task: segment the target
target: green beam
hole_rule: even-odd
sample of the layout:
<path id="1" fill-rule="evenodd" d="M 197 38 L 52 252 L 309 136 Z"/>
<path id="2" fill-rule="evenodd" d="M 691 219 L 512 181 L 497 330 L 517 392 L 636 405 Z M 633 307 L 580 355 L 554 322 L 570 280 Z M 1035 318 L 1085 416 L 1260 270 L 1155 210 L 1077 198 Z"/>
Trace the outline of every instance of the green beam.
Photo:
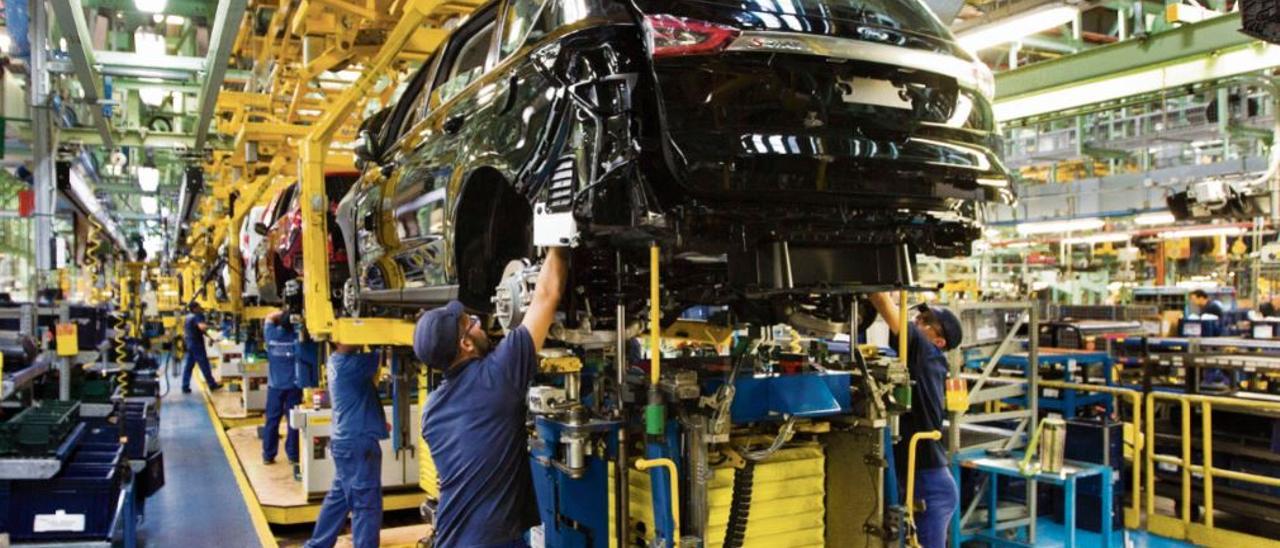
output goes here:
<path id="1" fill-rule="evenodd" d="M 130 129 L 124 130 L 115 131 L 114 140 L 115 146 L 125 147 L 180 148 L 193 149 L 196 141 L 194 135 L 183 133 L 144 132 Z M 102 138 L 91 128 L 74 127 L 76 128 L 62 128 L 57 131 L 57 143 L 74 143 L 90 146 L 102 145 Z M 231 145 L 223 140 L 217 140 L 211 138 L 206 146 L 217 149 L 229 149 Z"/>
<path id="2" fill-rule="evenodd" d="M 1175 29 L 1149 35 L 1145 40 L 1133 39 L 1088 49 L 1077 54 L 1033 64 L 996 75 L 996 102 L 1012 98 L 1071 86 L 1082 82 L 1196 57 L 1212 55 L 1215 51 L 1249 44 L 1255 40 L 1237 31 L 1241 26 L 1239 12 L 1192 24 L 1185 24 Z"/>

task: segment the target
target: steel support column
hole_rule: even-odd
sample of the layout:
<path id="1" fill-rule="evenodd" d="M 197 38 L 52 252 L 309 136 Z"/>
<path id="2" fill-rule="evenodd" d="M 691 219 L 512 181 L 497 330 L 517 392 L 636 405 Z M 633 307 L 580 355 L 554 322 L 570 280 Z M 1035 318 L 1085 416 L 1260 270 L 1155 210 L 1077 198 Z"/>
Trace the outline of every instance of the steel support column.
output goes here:
<path id="1" fill-rule="evenodd" d="M 205 64 L 206 72 L 198 101 L 198 116 L 195 128 L 196 146 L 198 150 L 203 148 L 206 141 L 209 125 L 213 116 L 219 91 L 223 84 L 230 54 L 240 28 L 246 6 L 246 0 L 225 0 L 218 3 L 215 21 L 212 27 L 208 58 Z"/>
<path id="2" fill-rule="evenodd" d="M 52 112 L 48 100 L 49 88 L 46 45 L 48 26 L 48 16 L 46 2 L 31 2 L 30 32 L 31 52 L 30 84 L 28 89 L 33 131 L 32 150 L 34 169 L 35 210 L 34 215 L 34 247 L 36 277 L 30 287 L 36 289 L 43 287 L 43 281 L 39 275 L 54 270 L 53 239 L 52 222 L 56 205 L 56 185 L 54 168 L 52 132 Z"/>
<path id="3" fill-rule="evenodd" d="M 103 86 L 100 75 L 95 71 L 95 57 L 80 0 L 54 0 L 48 3 L 54 11 L 71 59 L 77 77 L 83 89 L 84 100 L 90 107 L 96 128 L 107 148 L 112 146 L 112 133 L 110 121 L 105 114 L 101 103 Z"/>

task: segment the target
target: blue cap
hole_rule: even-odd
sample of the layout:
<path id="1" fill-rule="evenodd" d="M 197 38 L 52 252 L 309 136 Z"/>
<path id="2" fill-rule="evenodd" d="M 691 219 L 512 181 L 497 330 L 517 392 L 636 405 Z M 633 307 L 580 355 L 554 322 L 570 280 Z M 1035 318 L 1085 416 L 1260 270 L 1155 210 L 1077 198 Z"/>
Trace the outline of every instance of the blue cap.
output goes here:
<path id="1" fill-rule="evenodd" d="M 945 350 L 952 350 L 956 348 L 961 344 L 963 337 L 963 332 L 960 321 L 950 310 L 944 307 L 920 304 L 918 309 L 926 309 L 931 312 L 942 328 L 942 334 L 946 344 Z"/>
<path id="2" fill-rule="evenodd" d="M 443 307 L 430 310 L 420 316 L 415 327 L 413 337 L 413 349 L 416 357 L 430 368 L 446 370 L 457 356 L 459 336 L 458 326 L 465 308 L 459 301 L 453 300 Z"/>

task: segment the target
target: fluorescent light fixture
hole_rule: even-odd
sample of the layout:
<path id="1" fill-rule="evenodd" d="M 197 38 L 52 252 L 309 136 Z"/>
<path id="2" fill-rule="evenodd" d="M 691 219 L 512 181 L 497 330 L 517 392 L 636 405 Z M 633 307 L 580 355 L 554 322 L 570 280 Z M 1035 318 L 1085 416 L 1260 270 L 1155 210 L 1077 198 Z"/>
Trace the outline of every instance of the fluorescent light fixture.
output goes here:
<path id="1" fill-rule="evenodd" d="M 12 44 L 12 40 L 10 35 L 6 32 L 0 32 L 0 51 L 8 53 Z"/>
<path id="2" fill-rule="evenodd" d="M 158 198 L 154 196 L 140 196 L 140 204 L 144 212 L 148 215 L 154 215 L 159 211 L 158 202 Z"/>
<path id="3" fill-rule="evenodd" d="M 1236 226 L 1227 226 L 1225 227 L 1197 228 L 1161 232 L 1157 235 L 1161 239 L 1171 239 L 1224 236 L 1236 236 L 1245 233 L 1246 229 Z"/>
<path id="4" fill-rule="evenodd" d="M 139 167 L 137 170 L 138 183 L 142 190 L 149 193 L 154 192 L 158 189 L 160 176 L 160 172 L 157 168 L 149 167 Z"/>
<path id="5" fill-rule="evenodd" d="M 1076 22 L 1080 11 L 1075 7 L 1058 5 L 1040 9 L 1033 10 L 960 32 L 957 36 L 958 43 L 968 51 L 975 52 L 992 47 L 1017 41 L 1023 38 L 1067 24 Z"/>
<path id="6" fill-rule="evenodd" d="M 1138 225 L 1155 225 L 1170 224 L 1176 221 L 1174 215 L 1170 212 L 1160 212 L 1146 213 L 1134 217 L 1133 222 Z"/>
<path id="7" fill-rule="evenodd" d="M 186 18 L 182 16 L 178 15 L 169 15 L 164 18 L 166 24 L 171 25 L 180 26 L 186 24 Z"/>
<path id="8" fill-rule="evenodd" d="M 139 11 L 150 13 L 154 13 L 163 12 L 167 5 L 167 0 L 134 0 L 134 6 Z"/>
<path id="9" fill-rule="evenodd" d="M 1125 232 L 1121 233 L 1106 233 L 1090 235 L 1091 236 L 1069 238 L 1063 239 L 1061 242 L 1067 245 L 1086 244 L 1092 245 L 1104 243 L 1112 243 L 1127 242 L 1131 240 L 1132 234 Z"/>
<path id="10" fill-rule="evenodd" d="M 1101 218 L 1091 217 L 1057 221 L 1021 223 L 1016 226 L 1017 232 L 1021 235 L 1030 235 L 1052 233 L 1059 233 L 1095 230 L 1103 227 L 1105 223 Z"/>

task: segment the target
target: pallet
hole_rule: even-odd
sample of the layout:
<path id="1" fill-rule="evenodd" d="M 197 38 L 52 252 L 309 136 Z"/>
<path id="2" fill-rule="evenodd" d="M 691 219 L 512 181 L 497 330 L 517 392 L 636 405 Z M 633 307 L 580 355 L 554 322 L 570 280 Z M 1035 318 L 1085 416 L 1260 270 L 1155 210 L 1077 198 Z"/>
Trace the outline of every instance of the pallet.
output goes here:
<path id="1" fill-rule="evenodd" d="M 208 395 L 213 404 L 218 420 L 227 428 L 255 425 L 261 425 L 264 419 L 260 412 L 247 412 L 243 405 L 243 397 L 239 391 L 232 391 L 228 385 L 224 385 L 224 389 L 214 392 L 210 392 Z"/>
<path id="2" fill-rule="evenodd" d="M 227 429 L 227 436 L 239 462 L 269 523 L 286 525 L 293 524 L 313 523 L 319 512 L 321 500 L 309 500 L 299 483 L 293 479 L 292 469 L 283 453 L 283 446 L 275 464 L 264 465 L 261 458 L 261 441 L 257 436 L 257 426 L 249 425 Z M 425 498 L 425 493 L 415 489 L 405 492 L 384 493 L 383 503 L 385 511 L 416 509 Z M 285 441 L 282 434 L 281 445 Z"/>

